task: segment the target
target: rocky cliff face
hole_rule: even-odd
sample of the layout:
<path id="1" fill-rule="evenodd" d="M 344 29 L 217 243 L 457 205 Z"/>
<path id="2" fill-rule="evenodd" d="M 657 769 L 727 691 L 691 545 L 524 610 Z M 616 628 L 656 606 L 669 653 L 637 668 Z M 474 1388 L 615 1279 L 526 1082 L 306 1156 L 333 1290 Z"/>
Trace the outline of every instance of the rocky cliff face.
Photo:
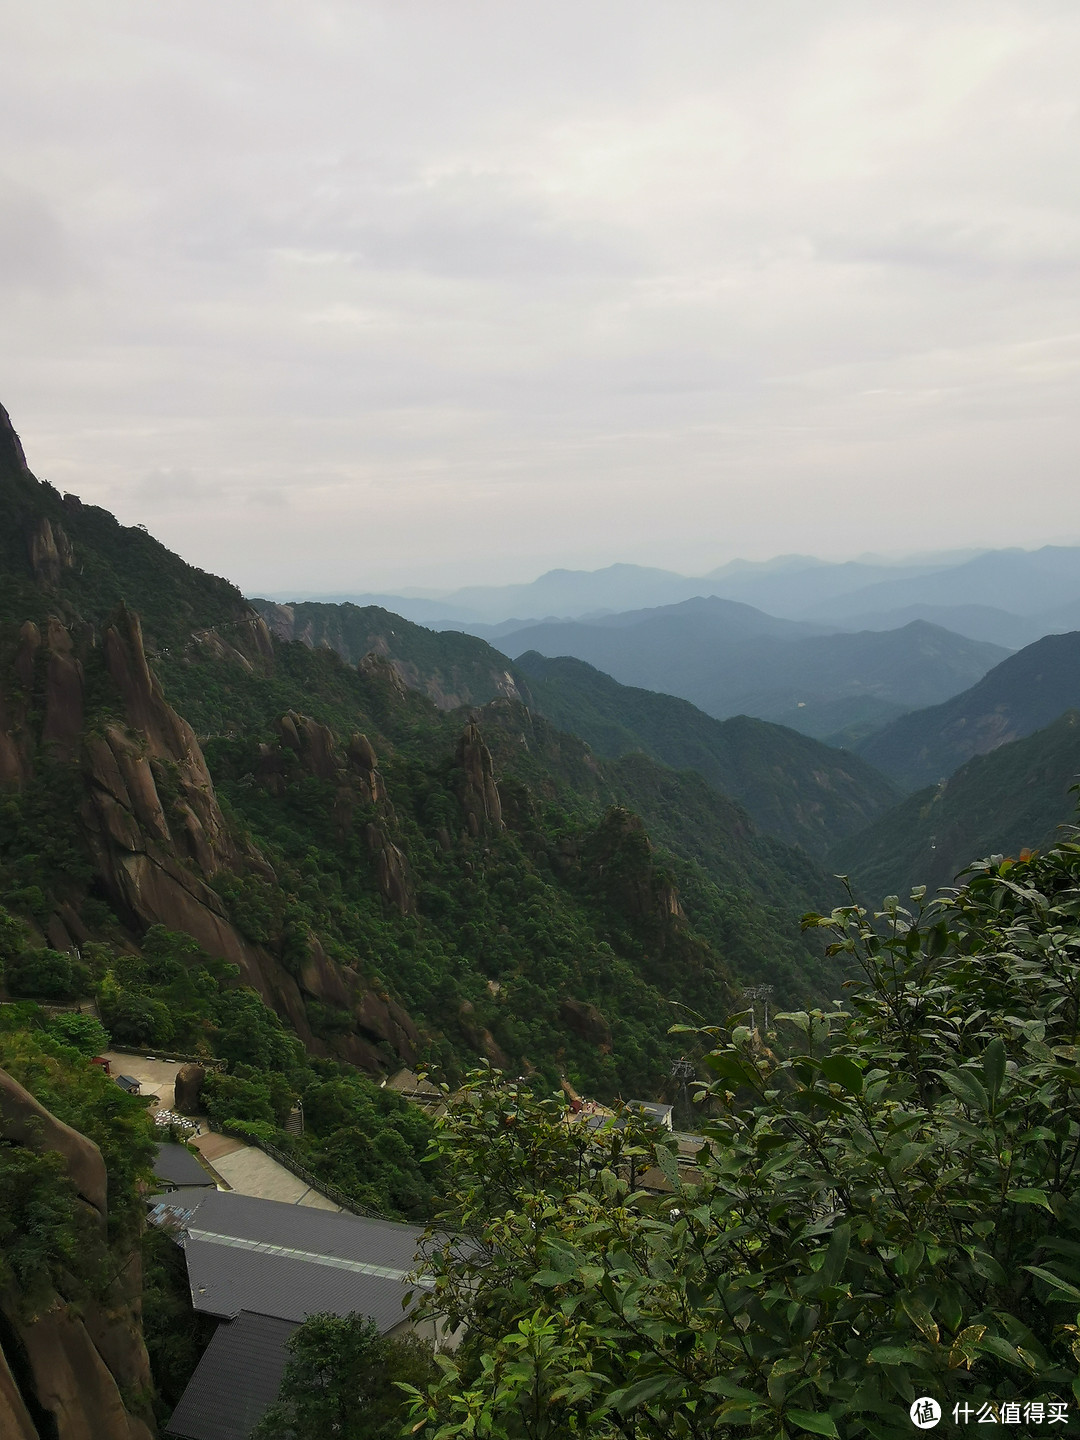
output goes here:
<path id="1" fill-rule="evenodd" d="M 522 679 L 514 674 L 506 657 L 480 639 L 453 631 L 435 634 L 381 608 L 311 602 L 284 605 L 256 599 L 253 603 L 277 638 L 314 648 L 325 647 L 335 650 L 347 663 L 356 664 L 371 655 L 384 658 L 407 687 L 425 694 L 440 709 L 449 710 L 468 705 L 482 705 L 499 696 L 524 702 L 529 698 Z"/>
<path id="2" fill-rule="evenodd" d="M 477 725 L 470 721 L 459 740 L 457 754 L 458 763 L 464 777 L 461 793 L 461 800 L 470 834 L 475 837 L 486 829 L 498 831 L 503 828 L 501 797 L 494 776 L 493 759 Z"/>
<path id="3" fill-rule="evenodd" d="M 0 1291 L 0 1434 L 7 1440 L 152 1440 L 149 1411 L 138 1410 L 136 1396 L 146 1402 L 152 1390 L 149 1363 L 141 1336 L 140 1275 L 137 1252 L 120 1256 L 110 1253 L 106 1238 L 106 1169 L 98 1146 L 54 1117 L 6 1072 L 0 1069 L 0 1142 L 58 1155 L 87 1221 L 88 1266 L 98 1263 L 120 1273 L 104 1293 L 87 1297 L 65 1283 L 47 1293 L 31 1308 L 13 1287 Z"/>
<path id="4" fill-rule="evenodd" d="M 260 745 L 257 780 L 274 795 L 284 795 L 290 780 L 300 773 L 334 785 L 333 818 L 342 836 L 360 822 L 368 851 L 373 858 L 376 883 L 384 899 L 403 915 L 416 908 L 407 858 L 392 838 L 394 813 L 373 745 L 365 734 L 353 733 L 342 754 L 330 728 L 292 709 L 277 720 L 278 743 Z M 374 810 L 374 819 L 360 820 L 358 811 L 366 815 Z"/>
<path id="5" fill-rule="evenodd" d="M 275 882 L 274 870 L 256 848 L 235 838 L 221 811 L 203 753 L 191 726 L 168 704 L 148 663 L 139 617 L 121 606 L 101 636 L 51 617 L 43 630 L 30 621 L 23 625 L 6 669 L 0 671 L 0 785 L 20 788 L 48 758 L 76 766 L 84 797 L 79 818 L 98 886 L 116 913 L 136 932 L 156 923 L 192 935 L 206 951 L 238 966 L 241 979 L 290 1022 L 312 1053 L 325 1053 L 328 1045 L 313 1034 L 306 1015 L 305 994 L 353 1012 L 365 1038 L 347 1036 L 333 1043 L 343 1057 L 376 1070 L 384 1062 L 371 1042 L 387 1044 L 404 1060 L 414 1060 L 419 1036 L 405 1011 L 396 1016 L 365 989 L 358 975 L 335 966 L 312 936 L 309 959 L 297 980 L 266 947 L 249 941 L 230 921 L 226 905 L 210 883 L 221 870 Z M 259 774 L 266 787 L 285 786 L 286 763 L 336 785 L 342 825 L 359 806 L 376 814 L 364 829 L 380 889 L 387 901 L 404 914 L 413 906 L 407 861 L 390 836 L 393 814 L 373 748 L 365 735 L 353 734 L 343 755 L 326 727 L 291 710 L 278 721 L 279 744 L 262 748 Z M 81 891 L 62 896 L 44 928 L 51 944 L 65 950 L 87 937 L 78 917 Z M 87 727 L 87 672 L 93 676 L 96 709 Z M 259 651 L 261 621 L 253 622 L 250 643 Z"/>

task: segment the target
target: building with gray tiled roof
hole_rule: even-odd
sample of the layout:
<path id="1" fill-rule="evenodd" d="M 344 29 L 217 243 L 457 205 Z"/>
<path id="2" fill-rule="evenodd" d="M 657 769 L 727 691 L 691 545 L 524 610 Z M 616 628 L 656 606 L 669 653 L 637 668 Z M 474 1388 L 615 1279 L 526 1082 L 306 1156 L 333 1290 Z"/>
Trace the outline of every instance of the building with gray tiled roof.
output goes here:
<path id="1" fill-rule="evenodd" d="M 221 1321 L 165 1430 L 176 1440 L 244 1440 L 267 1407 L 276 1399 L 286 1359 L 286 1340 L 308 1315 L 326 1312 L 342 1316 L 359 1313 L 372 1319 L 382 1335 L 415 1327 L 405 1301 L 416 1287 L 408 1282 L 424 1233 L 419 1227 L 244 1196 L 214 1189 L 184 1187 L 152 1198 L 150 1222 L 172 1227 L 185 1252 L 193 1308 Z"/>

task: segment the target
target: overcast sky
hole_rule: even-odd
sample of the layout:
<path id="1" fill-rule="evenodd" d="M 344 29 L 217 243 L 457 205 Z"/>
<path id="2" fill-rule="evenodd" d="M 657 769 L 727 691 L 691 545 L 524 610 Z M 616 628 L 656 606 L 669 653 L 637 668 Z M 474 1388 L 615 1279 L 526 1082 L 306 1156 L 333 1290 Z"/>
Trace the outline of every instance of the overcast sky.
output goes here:
<path id="1" fill-rule="evenodd" d="M 1080 5 L 1064 2 L 792 0 L 325 0 L 1 0 L 0 391 L 37 473 L 150 529 L 188 558 L 257 594 L 526 580 L 555 565 L 591 568 L 624 559 L 698 574 L 730 558 L 1080 541 Z"/>

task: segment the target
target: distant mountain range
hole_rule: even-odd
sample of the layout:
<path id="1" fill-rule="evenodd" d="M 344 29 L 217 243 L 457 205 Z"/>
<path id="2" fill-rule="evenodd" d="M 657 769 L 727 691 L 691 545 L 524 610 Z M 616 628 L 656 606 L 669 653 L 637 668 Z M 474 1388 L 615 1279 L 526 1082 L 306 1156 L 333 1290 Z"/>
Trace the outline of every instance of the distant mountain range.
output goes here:
<path id="1" fill-rule="evenodd" d="M 1080 632 L 1047 636 L 1004 660 L 969 689 L 934 707 L 909 713 L 858 744 L 859 753 L 905 789 L 912 790 L 946 779 L 971 758 L 1028 735 L 1050 724 L 1068 709 L 1080 708 Z"/>
<path id="2" fill-rule="evenodd" d="M 974 856 L 1045 844 L 1075 811 L 1068 788 L 1080 769 L 1080 633 L 1046 636 L 1010 655 L 925 622 L 934 606 L 909 606 L 911 620 L 897 629 L 848 634 L 821 622 L 786 620 L 737 601 L 698 597 L 675 605 L 594 617 L 593 621 L 490 627 L 515 662 L 477 636 L 427 630 L 381 608 L 308 602 L 289 606 L 254 602 L 277 638 L 335 650 L 352 664 L 373 652 L 387 659 L 406 686 L 422 691 L 444 709 L 505 699 L 586 740 L 653 825 L 665 829 L 671 804 L 706 837 L 712 834 L 717 791 L 741 803 L 761 831 L 852 877 L 867 901 L 920 884 L 944 885 Z M 962 685 L 965 665 L 973 668 L 976 681 L 939 704 L 913 709 L 856 743 L 857 752 L 833 748 L 793 729 L 743 714 L 723 720 L 663 690 L 683 683 L 714 702 L 723 684 L 728 704 L 779 706 L 798 723 L 873 725 L 892 707 L 919 704 L 934 685 Z M 517 648 L 537 639 L 554 650 L 587 647 L 604 669 L 579 658 Z M 621 683 L 605 668 L 648 671 L 649 688 Z M 1003 626 L 1009 612 L 969 605 L 968 626 L 987 614 Z M 663 781 L 646 756 L 681 773 Z M 902 789 L 922 788 L 903 800 L 886 775 Z M 1023 629 L 1013 616 L 1012 639 L 1022 639 Z M 792 705 L 796 688 L 809 698 Z"/>
<path id="3" fill-rule="evenodd" d="M 781 619 L 739 602 L 710 597 L 651 610 L 602 617 L 591 622 L 550 622 L 500 636 L 498 647 L 513 657 L 532 649 L 550 657 L 568 655 L 581 659 L 624 684 L 683 697 L 718 719 L 742 713 L 782 724 L 817 738 L 848 740 L 871 732 L 909 710 L 938 703 L 971 685 L 1008 653 L 1001 647 L 967 639 L 919 620 L 888 632 L 831 633 L 822 625 Z"/>
<path id="4" fill-rule="evenodd" d="M 676 604 L 689 599 L 712 596 L 746 603 L 780 618 L 818 622 L 841 630 L 894 629 L 918 618 L 971 638 L 1015 649 L 1046 634 L 1080 628 L 1080 547 L 1047 546 L 1033 551 L 1007 550 L 930 555 L 899 563 L 871 560 L 835 563 L 793 554 L 764 562 L 734 561 L 697 578 L 657 568 L 618 563 L 595 571 L 551 570 L 532 582 L 501 586 L 473 586 L 446 592 L 278 595 L 280 601 L 303 599 L 381 607 L 419 623 L 467 630 L 489 639 L 541 619 L 592 619 L 600 615 Z"/>

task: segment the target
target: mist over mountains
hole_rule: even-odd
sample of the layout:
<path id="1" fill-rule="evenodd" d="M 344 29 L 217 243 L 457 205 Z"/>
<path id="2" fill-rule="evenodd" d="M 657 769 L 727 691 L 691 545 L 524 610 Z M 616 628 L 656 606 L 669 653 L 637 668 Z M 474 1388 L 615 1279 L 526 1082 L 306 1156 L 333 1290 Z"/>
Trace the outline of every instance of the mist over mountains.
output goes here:
<path id="1" fill-rule="evenodd" d="M 804 555 L 789 555 L 762 562 L 733 561 L 697 578 L 651 567 L 619 563 L 594 571 L 554 569 L 527 583 L 498 586 L 472 586 L 445 592 L 302 594 L 269 593 L 275 600 L 349 601 L 359 606 L 377 605 L 417 622 L 444 628 L 459 628 L 494 640 L 536 621 L 598 618 L 602 615 L 672 605 L 696 598 L 716 597 L 751 605 L 773 616 L 847 630 L 893 630 L 918 618 L 972 639 L 1015 649 L 1045 635 L 1080 627 L 1080 547 L 1048 546 L 1032 551 L 1016 549 L 920 556 L 908 561 L 861 560 L 831 562 Z"/>
<path id="2" fill-rule="evenodd" d="M 941 702 L 973 683 L 1008 653 L 1003 647 L 968 639 L 920 620 L 885 632 L 824 632 L 824 627 L 805 622 L 782 620 L 738 602 L 710 598 L 588 622 L 551 622 L 501 636 L 496 643 L 511 657 L 530 649 L 548 656 L 574 655 L 624 683 L 683 697 L 719 719 L 743 713 L 786 725 L 816 738 L 847 741 L 873 731 L 908 710 Z"/>

